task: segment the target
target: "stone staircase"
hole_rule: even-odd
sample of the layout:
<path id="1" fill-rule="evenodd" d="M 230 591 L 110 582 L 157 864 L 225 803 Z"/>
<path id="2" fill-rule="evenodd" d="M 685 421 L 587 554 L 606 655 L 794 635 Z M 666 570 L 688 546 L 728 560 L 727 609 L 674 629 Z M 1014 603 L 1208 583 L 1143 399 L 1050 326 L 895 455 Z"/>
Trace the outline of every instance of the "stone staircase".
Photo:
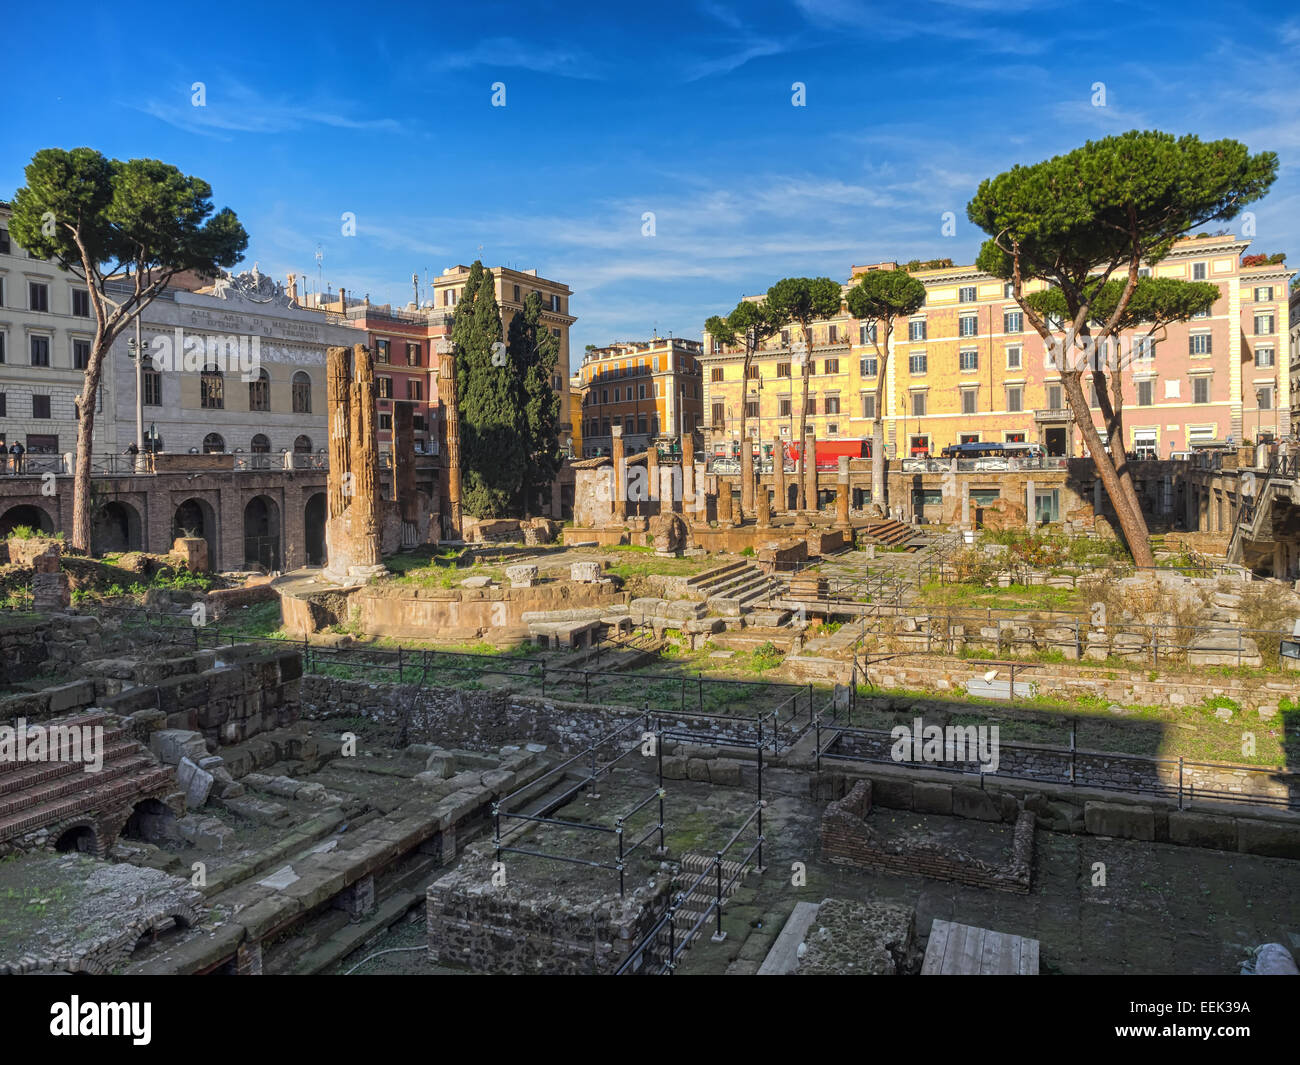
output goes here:
<path id="1" fill-rule="evenodd" d="M 715 863 L 713 855 L 700 852 L 688 852 L 681 858 L 680 887 L 684 888 L 694 883 L 702 872 L 708 871 L 712 874 L 705 879 L 697 890 L 682 900 L 673 917 L 674 928 L 680 937 L 688 933 L 717 899 L 716 876 L 711 873 Z M 725 910 L 727 900 L 733 896 L 751 870 L 748 865 L 742 867 L 740 863 L 724 859 L 722 863 L 723 895 L 723 906 Z M 694 939 L 716 927 L 716 913 L 710 913 L 709 920 L 704 923 Z"/>
<path id="2" fill-rule="evenodd" d="M 149 751 L 118 727 L 107 725 L 105 715 L 90 712 L 28 725 L 28 733 L 37 726 L 47 731 L 56 726 L 76 728 L 103 728 L 103 764 L 98 772 L 86 772 L 85 761 L 63 760 L 22 761 L 0 760 L 0 844 L 85 813 L 97 820 L 116 808 L 124 810 L 145 797 L 157 797 L 176 788 L 174 776 Z"/>
<path id="3" fill-rule="evenodd" d="M 891 519 L 870 523 L 861 530 L 861 534 L 869 537 L 879 544 L 890 547 L 897 547 L 905 545 L 916 536 L 916 531 L 909 525 Z"/>
<path id="4" fill-rule="evenodd" d="M 735 562 L 711 569 L 696 575 L 687 582 L 689 593 L 695 598 L 703 600 L 711 613 L 732 617 L 740 617 L 743 613 L 764 604 L 775 584 L 772 578 L 760 571 L 754 564 L 747 562 Z"/>

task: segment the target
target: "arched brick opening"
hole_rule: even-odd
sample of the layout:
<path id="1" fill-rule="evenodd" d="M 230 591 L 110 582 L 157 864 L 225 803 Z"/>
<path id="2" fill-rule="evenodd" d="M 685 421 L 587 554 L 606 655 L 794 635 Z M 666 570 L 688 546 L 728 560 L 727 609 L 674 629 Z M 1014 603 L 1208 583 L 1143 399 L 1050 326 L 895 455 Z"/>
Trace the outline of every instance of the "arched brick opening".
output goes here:
<path id="1" fill-rule="evenodd" d="M 265 495 L 258 495 L 249 500 L 244 509 L 244 565 L 250 568 L 259 567 L 269 573 L 281 569 L 282 554 L 280 508 L 274 499 Z"/>
<path id="2" fill-rule="evenodd" d="M 92 521 L 92 552 L 98 555 L 127 551 L 136 551 L 142 548 L 142 526 L 140 514 L 131 504 L 118 500 L 113 500 L 103 505 L 96 511 Z"/>
<path id="3" fill-rule="evenodd" d="M 326 523 L 326 495 L 322 491 L 308 497 L 304 509 L 304 538 L 307 566 L 324 566 L 327 560 L 326 539 L 325 533 Z"/>
<path id="4" fill-rule="evenodd" d="M 77 852 L 92 854 L 98 854 L 98 839 L 94 828 L 88 824 L 81 824 L 66 828 L 55 840 L 54 849 L 60 853 Z"/>
<path id="5" fill-rule="evenodd" d="M 55 529 L 55 520 L 43 507 L 32 504 L 21 504 L 9 508 L 0 515 L 0 537 L 5 537 L 16 528 L 20 526 L 28 526 L 42 533 L 53 533 Z"/>
<path id="6" fill-rule="evenodd" d="M 212 505 L 205 498 L 193 497 L 181 502 L 174 511 L 172 533 L 173 539 L 187 535 L 194 535 L 207 540 L 209 564 L 212 569 L 218 569 L 219 528 Z"/>

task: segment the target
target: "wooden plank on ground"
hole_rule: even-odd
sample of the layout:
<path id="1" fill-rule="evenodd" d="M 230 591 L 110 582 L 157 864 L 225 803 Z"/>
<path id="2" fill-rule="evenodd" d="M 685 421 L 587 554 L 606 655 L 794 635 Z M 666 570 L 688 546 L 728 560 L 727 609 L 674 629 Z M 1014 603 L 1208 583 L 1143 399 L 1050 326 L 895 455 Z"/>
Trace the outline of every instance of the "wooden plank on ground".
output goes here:
<path id="1" fill-rule="evenodd" d="M 963 924 L 935 919 L 932 923 L 931 932 L 921 970 L 921 975 L 1037 975 L 1039 967 L 1039 942 L 1034 939 Z"/>

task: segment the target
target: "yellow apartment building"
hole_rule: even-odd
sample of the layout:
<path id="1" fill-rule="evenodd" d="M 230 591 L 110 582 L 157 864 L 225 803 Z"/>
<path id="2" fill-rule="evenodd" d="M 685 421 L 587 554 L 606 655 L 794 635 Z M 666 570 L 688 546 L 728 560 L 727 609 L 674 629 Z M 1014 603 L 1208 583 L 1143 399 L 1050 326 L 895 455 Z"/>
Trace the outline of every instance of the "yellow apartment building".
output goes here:
<path id="1" fill-rule="evenodd" d="M 1293 274 L 1277 256 L 1242 257 L 1250 242 L 1227 235 L 1200 235 L 1177 242 L 1167 257 L 1143 273 L 1218 284 L 1222 295 L 1209 312 L 1146 340 L 1127 335 L 1120 342 L 1127 448 L 1137 454 L 1164 457 L 1210 441 L 1276 439 L 1291 434 L 1288 286 Z M 894 323 L 883 408 L 888 455 L 937 455 L 946 446 L 968 442 L 1037 443 L 1050 455 L 1078 456 L 1084 447 L 1064 397 L 1060 374 L 1039 336 L 1027 325 L 1007 283 L 972 266 L 939 266 L 912 271 L 928 290 L 924 306 L 911 318 Z M 748 380 L 742 384 L 743 348 L 725 348 L 704 334 L 704 410 L 714 455 L 738 451 L 740 403 L 747 403 L 749 436 L 756 441 L 793 440 L 798 431 L 801 380 L 789 346 L 799 339 L 797 327 L 768 342 L 756 356 Z M 867 328 L 844 312 L 813 327 L 808 423 L 820 439 L 870 438 L 879 365 Z M 844 292 L 867 270 L 897 268 L 893 262 L 853 268 Z"/>

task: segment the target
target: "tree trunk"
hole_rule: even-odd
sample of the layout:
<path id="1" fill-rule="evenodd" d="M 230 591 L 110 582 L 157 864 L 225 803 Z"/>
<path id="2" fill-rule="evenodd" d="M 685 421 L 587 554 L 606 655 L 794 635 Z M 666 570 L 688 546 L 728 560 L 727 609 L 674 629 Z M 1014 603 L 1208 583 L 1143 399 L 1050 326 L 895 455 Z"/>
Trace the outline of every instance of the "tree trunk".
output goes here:
<path id="1" fill-rule="evenodd" d="M 888 345 L 892 333 L 892 329 L 886 331 L 885 345 L 883 349 L 877 343 L 878 372 L 872 433 L 872 504 L 880 508 L 882 515 L 886 515 L 886 494 L 884 464 L 884 428 L 882 419 L 886 377 L 889 357 Z"/>
<path id="2" fill-rule="evenodd" d="M 805 358 L 803 366 L 802 396 L 798 438 L 799 458 L 796 471 L 798 490 L 798 509 L 805 512 L 808 508 L 805 472 L 807 460 L 806 427 L 809 388 L 812 365 L 812 341 L 811 328 L 805 325 L 802 329 L 805 348 Z"/>
<path id="3" fill-rule="evenodd" d="M 1086 397 L 1081 384 L 1081 370 L 1062 370 L 1061 377 L 1067 399 L 1075 420 L 1092 453 L 1094 465 L 1114 508 L 1125 540 L 1137 567 L 1154 567 L 1154 561 L 1149 542 L 1149 533 L 1140 510 L 1134 508 L 1125 492 L 1112 456 L 1107 453 L 1100 435 L 1093 424 Z"/>
<path id="4" fill-rule="evenodd" d="M 73 507 L 71 549 L 89 555 L 92 547 L 91 474 L 93 451 L 93 433 L 96 403 L 104 356 L 110 343 L 102 340 L 95 343 L 87 366 L 83 388 L 80 398 L 73 489 Z M 136 357 L 143 357 L 141 352 Z"/>

